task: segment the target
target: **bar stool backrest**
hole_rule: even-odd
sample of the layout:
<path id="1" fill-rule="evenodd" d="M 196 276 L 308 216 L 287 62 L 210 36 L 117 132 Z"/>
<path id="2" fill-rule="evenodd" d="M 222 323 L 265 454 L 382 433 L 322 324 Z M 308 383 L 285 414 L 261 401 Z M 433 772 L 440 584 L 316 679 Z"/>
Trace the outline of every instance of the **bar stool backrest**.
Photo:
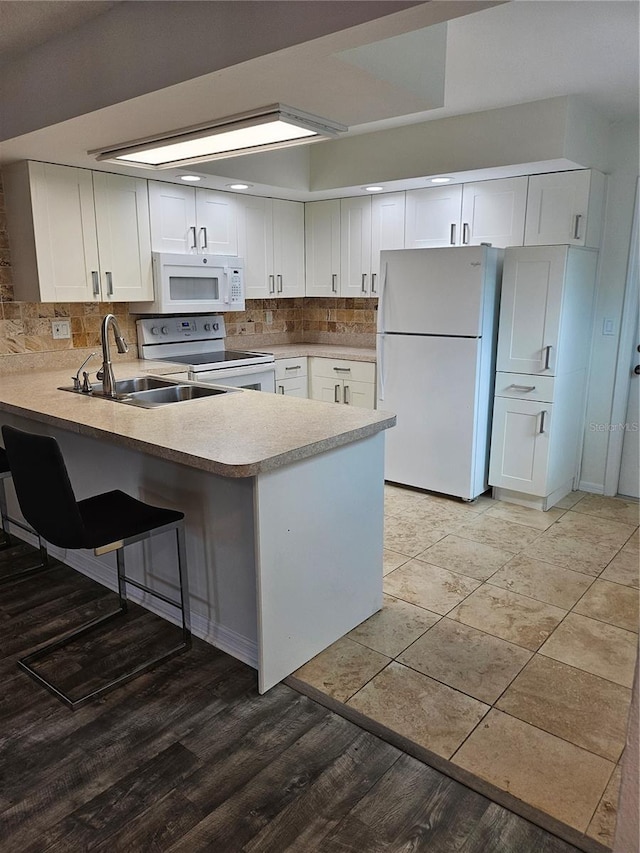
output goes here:
<path id="1" fill-rule="evenodd" d="M 58 443 L 53 437 L 34 434 L 3 425 L 2 434 L 18 502 L 24 518 L 43 539 L 62 548 L 76 549 L 88 547 L 86 532 L 64 461 Z"/>

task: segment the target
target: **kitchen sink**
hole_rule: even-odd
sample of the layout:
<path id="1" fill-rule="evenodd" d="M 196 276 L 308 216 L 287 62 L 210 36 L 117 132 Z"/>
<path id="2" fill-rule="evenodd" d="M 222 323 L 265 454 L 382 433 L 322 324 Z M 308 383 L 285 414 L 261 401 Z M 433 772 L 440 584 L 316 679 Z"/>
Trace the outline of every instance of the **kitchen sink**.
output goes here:
<path id="1" fill-rule="evenodd" d="M 104 397 L 101 385 L 96 386 L 91 392 L 84 395 L 91 397 L 100 397 L 117 402 L 144 408 L 153 408 L 173 403 L 226 394 L 238 389 L 210 386 L 205 386 L 182 384 L 174 381 L 148 376 L 117 380 L 115 384 L 116 395 L 112 397 Z M 67 385 L 58 389 L 61 390 L 82 393 Z"/>

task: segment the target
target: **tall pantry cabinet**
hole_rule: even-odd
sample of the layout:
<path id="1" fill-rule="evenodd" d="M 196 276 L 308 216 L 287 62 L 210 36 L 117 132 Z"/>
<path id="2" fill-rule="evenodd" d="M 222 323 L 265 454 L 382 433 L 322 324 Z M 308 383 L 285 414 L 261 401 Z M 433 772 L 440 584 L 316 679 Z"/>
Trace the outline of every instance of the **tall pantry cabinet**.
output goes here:
<path id="1" fill-rule="evenodd" d="M 598 251 L 565 245 L 506 248 L 505 252 L 497 354 L 495 393 L 489 479 L 496 498 L 542 509 L 550 508 L 573 488 L 578 472 L 584 423 L 585 398 L 592 326 L 592 310 Z"/>

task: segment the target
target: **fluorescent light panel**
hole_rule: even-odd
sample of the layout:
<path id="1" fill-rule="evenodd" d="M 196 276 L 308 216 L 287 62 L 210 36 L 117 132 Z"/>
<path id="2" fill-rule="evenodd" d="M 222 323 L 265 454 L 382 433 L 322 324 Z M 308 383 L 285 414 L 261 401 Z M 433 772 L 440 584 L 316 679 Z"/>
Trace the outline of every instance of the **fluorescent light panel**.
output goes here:
<path id="1" fill-rule="evenodd" d="M 141 140 L 91 152 L 98 160 L 121 163 L 153 169 L 163 169 L 296 145 L 333 137 L 348 129 L 344 126 L 280 105 L 271 105 L 260 110 L 231 117 L 203 126 L 194 127 L 150 139 Z"/>

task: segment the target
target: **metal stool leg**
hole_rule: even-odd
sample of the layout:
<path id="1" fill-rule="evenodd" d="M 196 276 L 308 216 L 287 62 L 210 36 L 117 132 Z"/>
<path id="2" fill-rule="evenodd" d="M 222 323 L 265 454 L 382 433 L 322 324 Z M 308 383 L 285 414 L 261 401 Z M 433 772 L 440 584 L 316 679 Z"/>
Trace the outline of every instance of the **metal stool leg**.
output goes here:
<path id="1" fill-rule="evenodd" d="M 188 581 L 186 569 L 186 547 L 184 522 L 180 521 L 176 528 L 178 568 L 180 591 L 180 607 L 182 619 L 183 637 L 187 647 L 191 646 L 190 606 Z"/>

